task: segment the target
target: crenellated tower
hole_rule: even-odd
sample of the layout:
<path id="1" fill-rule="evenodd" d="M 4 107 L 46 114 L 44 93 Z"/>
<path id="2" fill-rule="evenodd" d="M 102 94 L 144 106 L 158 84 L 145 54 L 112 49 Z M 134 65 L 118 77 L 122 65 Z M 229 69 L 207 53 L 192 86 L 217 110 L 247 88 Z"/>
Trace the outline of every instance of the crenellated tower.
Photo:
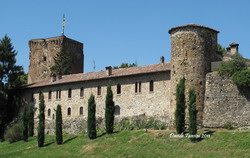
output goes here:
<path id="1" fill-rule="evenodd" d="M 30 62 L 28 76 L 28 84 L 33 83 L 45 80 L 50 78 L 50 67 L 54 65 L 54 58 L 58 52 L 62 50 L 62 49 L 70 54 L 71 58 L 71 70 L 72 74 L 79 73 L 83 73 L 84 67 L 83 69 L 84 64 L 83 43 L 76 41 L 66 37 L 67 36 L 58 36 L 60 37 L 56 37 L 44 39 L 34 39 L 29 41 L 30 55 Z"/>

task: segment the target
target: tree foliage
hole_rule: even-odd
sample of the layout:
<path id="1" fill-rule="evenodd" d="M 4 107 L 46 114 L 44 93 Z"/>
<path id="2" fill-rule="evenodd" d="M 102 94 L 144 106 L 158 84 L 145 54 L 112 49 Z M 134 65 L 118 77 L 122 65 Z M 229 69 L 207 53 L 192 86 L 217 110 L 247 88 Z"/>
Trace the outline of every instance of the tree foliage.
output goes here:
<path id="1" fill-rule="evenodd" d="M 6 34 L 0 41 L 0 128 L 0 138 L 3 138 L 3 132 L 8 123 L 12 121 L 14 117 L 18 114 L 19 109 L 21 106 L 21 98 L 16 95 L 16 91 L 12 90 L 15 88 L 27 83 L 27 81 L 25 78 L 26 75 L 23 70 L 22 66 L 16 65 L 16 60 L 15 58 L 17 54 L 17 52 L 14 48 L 11 42 L 11 40 Z"/>
<path id="2" fill-rule="evenodd" d="M 195 89 L 190 89 L 189 92 L 189 134 L 192 135 L 196 135 L 197 133 L 197 117 L 196 102 L 196 94 Z M 195 141 L 196 139 L 191 137 L 191 141 Z"/>
<path id="3" fill-rule="evenodd" d="M 185 78 L 183 77 L 179 82 L 177 85 L 176 90 L 176 105 L 175 118 L 176 130 L 178 134 L 180 134 L 184 132 L 185 130 Z"/>
<path id="4" fill-rule="evenodd" d="M 225 61 L 224 60 L 221 64 L 218 69 L 219 74 L 222 75 L 231 76 L 236 72 L 243 70 L 245 70 L 247 67 L 245 60 L 239 53 L 236 53 L 236 54 L 232 56 L 232 60 Z"/>
<path id="5" fill-rule="evenodd" d="M 38 137 L 37 135 L 38 141 L 38 147 L 42 147 L 44 146 L 45 134 L 44 129 L 45 131 L 45 115 L 44 111 L 45 109 L 44 96 L 42 93 L 41 96 L 39 104 L 39 117 L 38 115 L 39 120 L 38 129 Z"/>
<path id="6" fill-rule="evenodd" d="M 242 70 L 234 73 L 232 77 L 233 82 L 238 86 L 241 87 L 245 87 L 250 88 L 250 70 L 248 69 L 244 70 Z"/>
<path id="7" fill-rule="evenodd" d="M 57 105 L 56 114 L 56 140 L 57 144 L 62 144 L 63 142 L 62 127 L 62 118 L 61 105 Z"/>
<path id="8" fill-rule="evenodd" d="M 119 66 L 113 66 L 113 69 L 126 68 L 139 66 L 135 63 L 130 64 L 126 63 L 123 63 Z"/>
<path id="9" fill-rule="evenodd" d="M 55 74 L 66 75 L 71 73 L 71 58 L 68 52 L 63 50 L 63 49 L 59 52 L 58 52 L 54 58 L 54 65 L 50 68 L 51 74 L 51 75 Z"/>
<path id="10" fill-rule="evenodd" d="M 95 99 L 93 94 L 91 94 L 90 98 L 88 100 L 88 111 L 87 126 L 88 137 L 91 139 L 95 139 L 96 137 L 96 119 L 95 115 L 96 113 L 96 106 Z"/>
<path id="11" fill-rule="evenodd" d="M 217 52 L 224 53 L 226 53 L 227 52 L 224 46 L 223 48 L 222 45 L 218 43 L 217 46 Z"/>
<path id="12" fill-rule="evenodd" d="M 29 132 L 29 136 L 34 136 L 34 104 L 28 104 L 28 119 L 29 117 L 28 126 L 29 130 L 28 128 L 29 131 L 28 134 Z"/>
<path id="13" fill-rule="evenodd" d="M 106 133 L 111 134 L 113 133 L 114 125 L 114 112 L 115 110 L 113 98 L 113 93 L 111 88 L 111 84 L 110 81 L 107 87 L 107 91 L 105 105 L 106 109 L 105 107 L 105 121 L 106 129 Z"/>

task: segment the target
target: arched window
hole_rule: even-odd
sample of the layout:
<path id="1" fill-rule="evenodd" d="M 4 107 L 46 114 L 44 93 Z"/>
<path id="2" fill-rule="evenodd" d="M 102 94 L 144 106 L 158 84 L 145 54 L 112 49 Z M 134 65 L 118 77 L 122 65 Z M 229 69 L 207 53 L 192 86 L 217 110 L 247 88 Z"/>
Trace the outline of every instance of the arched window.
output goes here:
<path id="1" fill-rule="evenodd" d="M 120 107 L 121 106 L 117 105 L 116 104 L 115 109 L 114 115 L 120 115 Z"/>
<path id="2" fill-rule="evenodd" d="M 55 116 L 53 113 L 52 118 L 54 121 Z"/>
<path id="3" fill-rule="evenodd" d="M 97 95 L 101 95 L 101 86 L 98 86 L 97 89 Z"/>
<path id="4" fill-rule="evenodd" d="M 83 115 L 83 107 L 80 107 L 79 111 L 79 115 Z"/>
<path id="5" fill-rule="evenodd" d="M 68 98 L 71 98 L 72 94 L 72 89 L 69 89 L 68 92 Z"/>
<path id="6" fill-rule="evenodd" d="M 70 116 L 71 114 L 71 108 L 68 108 L 67 111 L 67 115 Z"/>
<path id="7" fill-rule="evenodd" d="M 84 94 L 84 89 L 85 88 L 81 87 L 80 92 L 80 97 L 83 98 Z"/>
<path id="8" fill-rule="evenodd" d="M 51 109 L 48 109 L 48 117 L 52 116 L 51 115 Z"/>

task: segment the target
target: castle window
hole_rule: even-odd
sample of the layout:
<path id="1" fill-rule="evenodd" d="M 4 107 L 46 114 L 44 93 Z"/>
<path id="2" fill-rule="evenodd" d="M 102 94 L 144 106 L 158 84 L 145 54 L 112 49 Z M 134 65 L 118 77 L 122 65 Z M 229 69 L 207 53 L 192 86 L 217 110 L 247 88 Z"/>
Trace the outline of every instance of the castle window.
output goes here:
<path id="1" fill-rule="evenodd" d="M 138 89 L 138 84 L 139 83 L 135 82 L 135 93 L 137 93 Z"/>
<path id="2" fill-rule="evenodd" d="M 52 118 L 54 120 L 55 115 L 53 113 Z"/>
<path id="3" fill-rule="evenodd" d="M 139 82 L 139 92 L 141 92 L 141 82 Z"/>
<path id="4" fill-rule="evenodd" d="M 46 58 L 47 60 L 46 56 L 43 56 L 43 62 L 46 62 Z"/>
<path id="5" fill-rule="evenodd" d="M 154 82 L 155 81 L 151 80 L 149 86 L 149 91 L 152 92 L 154 91 Z"/>
<path id="6" fill-rule="evenodd" d="M 121 94 L 121 85 L 119 84 L 117 84 L 117 94 Z"/>
<path id="7" fill-rule="evenodd" d="M 71 108 L 68 108 L 67 111 L 67 115 L 70 116 L 71 114 Z"/>
<path id="8" fill-rule="evenodd" d="M 34 93 L 32 91 L 31 96 L 31 101 L 34 101 Z"/>
<path id="9" fill-rule="evenodd" d="M 97 95 L 101 95 L 101 86 L 98 86 L 97 89 Z"/>
<path id="10" fill-rule="evenodd" d="M 85 88 L 81 87 L 80 92 L 80 97 L 83 98 L 84 94 L 84 89 Z"/>
<path id="11" fill-rule="evenodd" d="M 115 109 L 114 115 L 120 115 L 120 107 L 121 106 L 117 105 L 116 104 Z"/>
<path id="12" fill-rule="evenodd" d="M 56 98 L 57 100 L 61 99 L 61 90 L 57 90 L 56 93 Z"/>
<path id="13" fill-rule="evenodd" d="M 52 116 L 51 115 L 51 109 L 48 109 L 48 117 Z"/>
<path id="14" fill-rule="evenodd" d="M 79 111 L 79 115 L 83 115 L 83 107 L 80 107 Z"/>
<path id="15" fill-rule="evenodd" d="M 71 98 L 72 96 L 72 89 L 69 89 L 68 92 L 68 98 Z"/>
<path id="16" fill-rule="evenodd" d="M 51 100 L 52 96 L 52 92 L 50 90 L 48 93 L 48 99 Z"/>

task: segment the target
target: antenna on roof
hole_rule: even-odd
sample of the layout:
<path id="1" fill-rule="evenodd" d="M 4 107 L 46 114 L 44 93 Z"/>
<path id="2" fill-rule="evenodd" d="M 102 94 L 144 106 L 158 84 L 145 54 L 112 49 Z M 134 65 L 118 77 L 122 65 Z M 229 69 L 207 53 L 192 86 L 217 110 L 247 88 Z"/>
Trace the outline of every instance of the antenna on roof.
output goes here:
<path id="1" fill-rule="evenodd" d="M 62 32 L 61 33 L 63 37 L 64 35 L 64 31 L 66 23 L 65 17 L 64 13 L 63 15 L 62 28 Z"/>
<path id="2" fill-rule="evenodd" d="M 96 67 L 95 62 L 95 60 L 93 60 L 93 71 L 95 72 Z"/>

